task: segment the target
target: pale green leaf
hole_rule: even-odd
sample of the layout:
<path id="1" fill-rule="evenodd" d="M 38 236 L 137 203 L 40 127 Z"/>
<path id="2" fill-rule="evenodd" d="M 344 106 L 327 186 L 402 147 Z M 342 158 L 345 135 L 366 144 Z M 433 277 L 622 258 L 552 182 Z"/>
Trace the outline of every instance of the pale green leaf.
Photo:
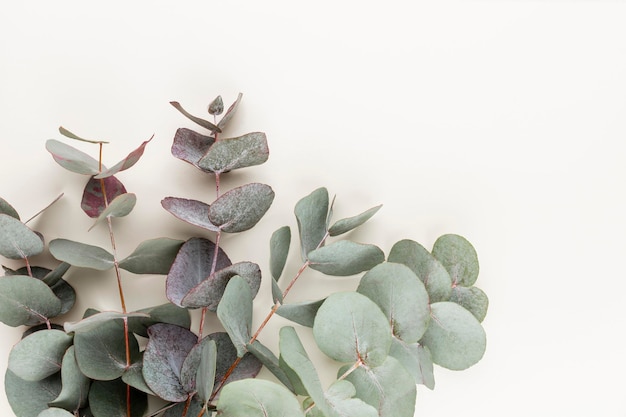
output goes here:
<path id="1" fill-rule="evenodd" d="M 423 346 L 418 343 L 406 343 L 397 338 L 393 338 L 390 350 L 389 355 L 397 359 L 415 380 L 415 383 L 424 385 L 432 390 L 435 386 L 432 357 L 428 348 Z"/>
<path id="2" fill-rule="evenodd" d="M 20 220 L 20 217 L 17 211 L 4 199 L 0 197 L 0 214 L 5 214 L 10 216 L 16 219 L 16 220 Z"/>
<path id="3" fill-rule="evenodd" d="M 381 249 L 374 245 L 358 243 L 346 240 L 341 240 L 319 248 L 309 252 L 308 257 L 312 269 L 316 270 L 328 275 L 339 276 L 347 276 L 356 274 L 370 269 L 384 261 L 384 254 Z"/>
<path id="4" fill-rule="evenodd" d="M 257 340 L 252 344 L 248 344 L 247 347 L 248 352 L 254 355 L 281 383 L 291 391 L 295 392 L 294 388 L 285 371 L 280 366 L 279 359 L 275 356 L 273 352 Z"/>
<path id="5" fill-rule="evenodd" d="M 177 306 L 168 302 L 168 303 L 139 310 L 138 313 L 143 313 L 147 315 L 147 317 L 136 317 L 130 316 L 128 322 L 129 330 L 134 333 L 141 336 L 146 337 L 148 336 L 147 329 L 151 326 L 157 323 L 162 323 L 173 324 L 190 330 L 191 322 L 191 318 L 189 310 Z"/>
<path id="6" fill-rule="evenodd" d="M 49 245 L 49 249 L 52 255 L 57 259 L 68 263 L 74 266 L 89 268 L 103 271 L 114 267 L 114 259 L 113 255 L 104 249 L 99 247 L 69 240 L 65 239 L 53 239 Z"/>
<path id="7" fill-rule="evenodd" d="M 233 382 L 225 386 L 222 391 L 217 406 L 218 414 L 222 417 L 305 417 L 300 405 L 295 395 L 285 388 L 271 381 L 255 379 L 246 379 L 239 381 Z"/>
<path id="8" fill-rule="evenodd" d="M 285 304 L 281 305 L 276 311 L 276 314 L 301 325 L 308 327 L 313 327 L 315 317 L 320 306 L 321 306 L 325 299 L 313 301 L 307 301 Z"/>
<path id="9" fill-rule="evenodd" d="M 234 276 L 229 280 L 222 298 L 217 308 L 217 316 L 227 332 L 236 348 L 238 357 L 242 357 L 247 351 L 246 346 L 251 337 L 251 332 L 253 308 L 253 297 L 248 283 L 242 278 L 238 276 Z"/>
<path id="10" fill-rule="evenodd" d="M 329 296 L 319 309 L 315 318 L 313 329 L 313 334 L 316 342 L 322 352 L 340 362 L 354 363 L 360 360 L 372 367 L 382 363 L 387 356 L 390 346 L 392 337 L 390 327 L 386 317 L 377 305 L 364 295 L 354 292 L 338 292 Z"/>
<path id="11" fill-rule="evenodd" d="M 14 346 L 9 355 L 8 367 L 14 374 L 23 379 L 29 381 L 36 381 L 41 380 L 57 372 L 61 369 L 62 360 L 65 352 L 72 342 L 72 337 L 62 331 L 53 329 L 51 330 L 42 330 L 31 334 L 24 338 Z"/>
<path id="12" fill-rule="evenodd" d="M 196 381 L 196 386 L 197 394 L 200 400 L 206 403 L 208 402 L 212 394 L 215 381 L 217 353 L 217 349 L 215 341 L 211 340 L 207 343 L 202 345 L 202 350 L 200 363 L 197 368 Z"/>
<path id="13" fill-rule="evenodd" d="M 8 214 L 0 213 L 0 254 L 7 258 L 14 259 L 24 259 L 41 253 L 45 247 L 41 237 L 17 219 Z"/>
<path id="14" fill-rule="evenodd" d="M 443 367 L 453 370 L 463 370 L 475 364 L 483 357 L 486 347 L 486 336 L 484 330 L 477 319 L 466 309 L 453 302 L 439 302 L 431 305 L 431 313 L 432 317 L 430 325 L 421 341 L 422 344 L 429 348 L 432 355 L 433 362 Z"/>
<path id="15" fill-rule="evenodd" d="M 219 174 L 225 172 L 233 170 L 262 164 L 267 161 L 269 154 L 269 150 L 265 134 L 261 132 L 255 132 L 234 138 L 226 138 L 218 140 L 211 146 L 206 154 L 198 161 L 198 165 L 201 169 L 208 170 Z"/>
<path id="16" fill-rule="evenodd" d="M 73 414 L 66 410 L 62 408 L 50 408 L 48 409 L 43 411 L 36 417 L 74 417 L 74 414 Z"/>
<path id="17" fill-rule="evenodd" d="M 270 272 L 275 281 L 278 281 L 282 273 L 285 266 L 289 251 L 291 239 L 291 229 L 287 226 L 283 226 L 275 231 L 270 238 Z"/>
<path id="18" fill-rule="evenodd" d="M 479 265 L 477 255 L 473 246 L 462 236 L 451 234 L 447 234 L 438 238 L 433 247 L 432 255 L 439 260 L 449 273 L 454 284 L 467 287 L 471 286 L 476 282 L 479 272 Z"/>
<path id="19" fill-rule="evenodd" d="M 62 306 L 61 301 L 48 286 L 39 279 L 21 275 L 0 277 L 0 321 L 10 326 L 16 327 L 22 325 L 34 325 L 42 323 L 46 321 L 46 319 L 54 317 L 60 313 Z"/>
<path id="20" fill-rule="evenodd" d="M 133 209 L 136 203 L 136 195 L 133 193 L 125 193 L 119 195 L 113 199 L 105 209 L 101 212 L 96 220 L 89 230 L 91 230 L 94 226 L 108 217 L 123 217 L 128 215 Z"/>
<path id="21" fill-rule="evenodd" d="M 167 275 L 180 248 L 184 242 L 180 240 L 165 238 L 157 238 L 142 242 L 129 256 L 120 261 L 119 266 L 128 271 L 137 274 L 156 274 Z"/>
<path id="22" fill-rule="evenodd" d="M 449 301 L 454 302 L 462 306 L 472 313 L 476 317 L 479 322 L 482 322 L 486 316 L 488 308 L 489 302 L 487 295 L 480 289 L 474 286 L 468 287 L 457 286 L 452 289 L 452 293 Z"/>
<path id="23" fill-rule="evenodd" d="M 274 192 L 268 185 L 257 183 L 251 183 L 233 189 L 221 195 L 209 208 L 209 220 L 223 231 L 230 233 L 242 232 L 251 228 L 262 218 L 272 204 L 274 197 Z"/>
<path id="24" fill-rule="evenodd" d="M 138 317 L 146 318 L 151 317 L 145 313 L 123 313 L 111 311 L 106 311 L 104 312 L 97 313 L 78 321 L 74 322 L 64 322 L 64 329 L 66 333 L 76 333 L 87 332 L 97 328 L 103 324 L 112 320 L 119 320 L 131 317 L 139 318 Z"/>
<path id="25" fill-rule="evenodd" d="M 337 236 L 345 233 L 356 228 L 364 223 L 377 213 L 377 212 L 383 205 L 378 205 L 358 215 L 352 217 L 339 220 L 332 225 L 329 229 L 328 232 L 330 236 Z"/>
<path id="26" fill-rule="evenodd" d="M 59 128 L 59 133 L 69 138 L 76 140 L 94 144 L 105 144 L 110 142 L 94 140 L 87 139 L 80 137 L 67 129 L 61 126 Z"/>
<path id="27" fill-rule="evenodd" d="M 322 187 L 317 189 L 307 196 L 298 201 L 295 207 L 295 214 L 297 221 L 299 232 L 302 259 L 306 261 L 309 253 L 322 245 L 327 231 L 327 222 L 329 206 L 329 197 L 327 189 Z"/>
<path id="28" fill-rule="evenodd" d="M 51 139 L 46 142 L 46 148 L 51 154 L 55 161 L 64 168 L 72 172 L 84 175 L 97 175 L 100 171 L 100 165 L 98 161 L 87 154 L 71 146 L 59 141 Z"/>
<path id="29" fill-rule="evenodd" d="M 358 398 L 354 398 L 356 390 L 353 384 L 346 380 L 340 380 L 333 383 L 325 393 L 325 401 L 327 405 L 325 408 L 323 413 L 317 403 L 306 416 L 313 417 L 379 417 L 378 411 L 375 408 Z M 303 404 L 308 408 L 310 400 Z"/>
<path id="30" fill-rule="evenodd" d="M 57 407 L 69 410 L 76 410 L 84 407 L 87 401 L 89 388 L 91 381 L 80 370 L 75 358 L 75 350 L 74 346 L 70 346 L 63 357 L 61 370 L 62 384 L 62 390 L 58 397 L 48 405 L 53 407 Z"/>

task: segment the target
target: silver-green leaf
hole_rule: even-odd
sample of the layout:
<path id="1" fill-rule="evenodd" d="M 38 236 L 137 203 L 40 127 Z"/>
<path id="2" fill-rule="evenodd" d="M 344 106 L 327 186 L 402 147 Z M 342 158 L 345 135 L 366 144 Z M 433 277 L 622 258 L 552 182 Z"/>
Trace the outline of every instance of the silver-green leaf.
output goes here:
<path id="1" fill-rule="evenodd" d="M 322 187 L 317 189 L 297 202 L 294 210 L 298 226 L 301 248 L 302 259 L 306 261 L 309 253 L 322 245 L 327 232 L 327 222 L 329 207 L 329 197 L 327 189 Z"/>
<path id="2" fill-rule="evenodd" d="M 69 240 L 65 239 L 53 239 L 49 245 L 49 249 L 52 255 L 57 259 L 68 263 L 74 266 L 89 268 L 102 271 L 110 269 L 114 266 L 114 259 L 113 255 L 104 249 L 99 247 Z"/>
<path id="3" fill-rule="evenodd" d="M 230 233 L 242 232 L 251 228 L 262 218 L 272 204 L 274 197 L 274 192 L 269 185 L 257 183 L 251 183 L 233 189 L 220 196 L 209 208 L 209 220 L 223 231 Z"/>
<path id="4" fill-rule="evenodd" d="M 142 242 L 130 255 L 119 262 L 119 267 L 135 274 L 156 274 L 167 275 L 180 248 L 184 242 L 180 240 L 165 238 L 157 238 Z"/>
<path id="5" fill-rule="evenodd" d="M 267 161 L 269 154 L 269 150 L 265 134 L 261 132 L 255 132 L 234 138 L 226 138 L 218 140 L 211 146 L 206 154 L 198 161 L 198 165 L 201 169 L 211 171 L 217 173 L 221 173 L 238 169 L 262 164 Z"/>
<path id="6" fill-rule="evenodd" d="M 469 241 L 462 236 L 451 234 L 447 234 L 438 238 L 433 247 L 432 255 L 440 261 L 449 273 L 454 284 L 467 287 L 471 286 L 476 282 L 479 272 L 479 265 L 476 251 Z"/>
<path id="7" fill-rule="evenodd" d="M 67 349 L 72 344 L 72 337 L 64 332 L 59 330 L 43 330 L 30 334 L 15 345 L 9 354 L 8 367 L 14 374 L 23 379 L 29 381 L 38 381 L 52 375 L 60 370 L 63 357 Z"/>
<path id="8" fill-rule="evenodd" d="M 476 317 L 479 322 L 482 322 L 486 316 L 489 303 L 488 297 L 481 289 L 474 286 L 470 287 L 457 286 L 452 289 L 452 293 L 449 301 L 454 302 L 462 306 L 472 313 Z"/>
<path id="9" fill-rule="evenodd" d="M 300 403 L 294 394 L 282 386 L 268 380 L 250 379 L 245 379 L 225 385 L 221 393 L 217 406 L 218 414 L 223 417 L 305 417 L 301 408 Z"/>
<path id="10" fill-rule="evenodd" d="M 247 351 L 246 347 L 251 337 L 251 332 L 253 308 L 253 296 L 249 285 L 244 279 L 239 276 L 234 276 L 229 280 L 222 298 L 217 308 L 217 316 L 227 332 L 236 348 L 238 357 L 242 357 Z"/>
<path id="11" fill-rule="evenodd" d="M 44 248 L 44 244 L 42 238 L 23 223 L 14 217 L 8 214 L 0 213 L 0 255 L 10 259 L 24 259 L 41 253 Z"/>
<path id="12" fill-rule="evenodd" d="M 116 196 L 105 209 L 101 212 L 96 220 L 89 230 L 108 217 L 123 217 L 128 215 L 133 209 L 136 203 L 136 195 L 133 193 L 126 193 Z"/>
<path id="13" fill-rule="evenodd" d="M 345 233 L 356 228 L 364 223 L 374 216 L 383 205 L 379 205 L 369 209 L 364 212 L 352 217 L 339 220 L 332 225 L 329 229 L 328 232 L 330 236 L 337 236 Z"/>
<path id="14" fill-rule="evenodd" d="M 100 165 L 98 161 L 85 153 L 71 146 L 59 141 L 51 139 L 46 142 L 46 148 L 52 155 L 55 161 L 64 168 L 72 172 L 85 175 L 97 175 L 100 171 Z"/>
<path id="15" fill-rule="evenodd" d="M 88 398 L 88 393 L 91 380 L 81 372 L 76 361 L 75 354 L 75 350 L 74 346 L 70 346 L 65 353 L 63 357 L 61 370 L 62 386 L 62 391 L 54 401 L 50 402 L 50 406 L 62 408 L 68 410 L 77 410 L 85 406 Z"/>
<path id="16" fill-rule="evenodd" d="M 22 325 L 28 325 L 30 326 L 43 323 L 48 319 L 54 317 L 59 314 L 62 308 L 62 302 L 47 285 L 39 279 L 21 275 L 7 276 L 0 278 L 0 321 L 10 326 L 16 327 Z"/>
<path id="17" fill-rule="evenodd" d="M 356 274 L 370 269 L 384 261 L 384 254 L 381 249 L 374 245 L 358 243 L 346 240 L 341 240 L 319 248 L 309 252 L 308 257 L 311 268 L 328 275 L 339 276 L 347 276 Z"/>

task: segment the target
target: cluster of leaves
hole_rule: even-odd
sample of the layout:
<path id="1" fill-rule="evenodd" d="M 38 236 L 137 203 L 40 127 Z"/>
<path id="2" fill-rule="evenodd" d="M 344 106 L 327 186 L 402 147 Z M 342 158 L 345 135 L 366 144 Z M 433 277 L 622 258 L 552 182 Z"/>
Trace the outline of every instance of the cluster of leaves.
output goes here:
<path id="1" fill-rule="evenodd" d="M 17 417 L 61 417 L 68 416 L 123 417 L 155 416 L 174 417 L 213 415 L 225 416 L 413 417 L 418 383 L 434 389 L 433 364 L 460 371 L 481 360 L 487 343 L 481 323 L 489 306 L 486 295 L 474 285 L 478 275 L 478 256 L 469 242 L 459 235 L 441 235 L 430 252 L 413 240 L 398 241 L 386 256 L 378 246 L 351 241 L 347 234 L 370 219 L 380 209 L 379 205 L 352 217 L 333 221 L 333 205 L 325 188 L 319 188 L 296 203 L 295 216 L 302 265 L 286 284 L 282 284 L 292 241 L 291 227 L 280 227 L 270 238 L 270 281 L 273 304 L 259 328 L 253 330 L 253 301 L 262 283 L 261 267 L 252 261 L 232 262 L 220 244 L 222 233 L 242 233 L 258 223 L 271 206 L 275 192 L 266 184 L 250 183 L 222 192 L 219 178 L 232 170 L 263 164 L 269 154 L 265 133 L 255 132 L 232 138 L 222 138 L 221 133 L 235 114 L 242 95 L 226 111 L 219 96 L 207 108 L 214 122 L 191 115 L 176 102 L 170 103 L 192 121 L 209 131 L 205 135 L 184 127 L 176 130 L 171 154 L 215 178 L 215 199 L 210 203 L 174 196 L 162 199 L 162 207 L 176 217 L 203 230 L 203 234 L 184 241 L 160 237 L 141 242 L 129 256 L 117 259 L 112 219 L 130 214 L 137 200 L 115 175 L 133 166 L 141 158 L 149 139 L 111 168 L 75 148 L 52 139 L 45 145 L 59 165 L 78 174 L 89 176 L 80 205 L 96 224 L 107 223 L 113 251 L 60 237 L 49 242 L 48 249 L 59 264 L 53 269 L 30 265 L 29 259 L 45 250 L 44 236 L 30 229 L 10 204 L 0 198 L 0 255 L 24 262 L 25 266 L 15 271 L 5 267 L 6 276 L 0 279 L 0 320 L 8 325 L 30 327 L 11 352 L 5 378 L 6 394 Z M 87 310 L 79 322 L 52 323 L 72 308 L 77 294 L 63 277 L 71 267 L 79 270 L 114 270 L 122 307 L 117 311 Z M 351 276 L 363 273 L 355 291 L 333 293 L 320 300 L 290 303 L 285 301 L 295 282 L 309 269 L 331 276 Z M 126 310 L 121 273 L 166 275 L 165 290 L 169 303 L 130 312 Z M 337 379 L 325 388 L 297 332 L 311 330 L 317 348 L 337 363 Z M 260 342 L 258 336 L 275 313 L 295 323 L 280 330 L 278 355 Z M 207 314 L 215 314 L 223 327 L 205 336 L 204 322 Z M 86 140 L 61 127 L 63 136 L 98 145 L 102 156 L 103 141 Z M 191 330 L 190 310 L 201 309 L 199 330 Z M 254 379 L 264 365 L 275 377 L 275 381 Z M 159 398 L 163 406 L 149 413 L 148 398 Z"/>

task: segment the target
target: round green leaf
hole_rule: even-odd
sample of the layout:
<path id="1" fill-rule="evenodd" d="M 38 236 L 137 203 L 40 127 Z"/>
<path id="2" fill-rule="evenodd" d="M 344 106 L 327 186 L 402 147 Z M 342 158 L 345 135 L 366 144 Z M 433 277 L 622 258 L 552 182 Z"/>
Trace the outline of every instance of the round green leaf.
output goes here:
<path id="1" fill-rule="evenodd" d="M 16 417 L 32 417 L 37 415 L 48 408 L 48 403 L 54 400 L 60 394 L 62 387 L 60 372 L 49 377 L 39 381 L 26 381 L 16 376 L 14 373 L 7 369 L 4 382 L 5 390 L 8 401 Z"/>
<path id="2" fill-rule="evenodd" d="M 374 301 L 386 315 L 394 336 L 406 342 L 416 342 L 422 337 L 428 326 L 430 315 L 429 301 L 428 294 L 423 284 L 415 274 L 406 265 L 394 263 L 383 263 L 374 267 L 363 276 L 358 287 L 357 291 Z"/>
<path id="3" fill-rule="evenodd" d="M 209 208 L 209 220 L 223 231 L 230 233 L 242 232 L 251 228 L 262 218 L 272 204 L 274 197 L 274 192 L 268 185 L 257 183 L 251 183 L 233 189 L 220 196 Z"/>
<path id="4" fill-rule="evenodd" d="M 208 170 L 217 173 L 221 173 L 233 170 L 262 164 L 267 161 L 269 154 L 269 150 L 265 134 L 261 132 L 255 132 L 234 138 L 227 138 L 221 139 L 214 143 L 209 149 L 206 155 L 197 162 L 201 169 Z"/>
<path id="5" fill-rule="evenodd" d="M 4 199 L 0 197 L 0 214 L 6 214 L 20 221 L 20 217 L 17 211 Z"/>
<path id="6" fill-rule="evenodd" d="M 62 359 L 66 351 L 72 342 L 72 337 L 59 330 L 44 330 L 33 333 L 24 338 L 14 346 L 10 353 L 8 363 L 8 367 L 14 374 L 23 379 L 29 381 L 36 381 L 41 380 L 59 371 L 61 368 Z"/>
<path id="7" fill-rule="evenodd" d="M 390 327 L 386 317 L 375 303 L 365 296 L 355 292 L 339 292 L 331 295 L 327 298 L 319 309 L 315 318 L 313 329 L 313 334 L 318 347 L 328 356 L 340 362 L 353 362 L 361 361 L 371 366 L 375 366 L 382 363 L 387 356 L 390 346 L 392 337 Z"/>
<path id="8" fill-rule="evenodd" d="M 62 408 L 66 410 L 76 410 L 82 408 L 86 405 L 90 385 L 91 381 L 79 370 L 75 357 L 75 350 L 74 346 L 70 346 L 63 357 L 61 370 L 62 384 L 62 390 L 58 397 L 53 401 L 49 403 L 50 406 Z"/>
<path id="9" fill-rule="evenodd" d="M 119 266 L 128 271 L 137 274 L 158 274 L 167 275 L 174 260 L 184 241 L 167 238 L 157 238 L 142 242 L 129 256 L 119 262 Z"/>
<path id="10" fill-rule="evenodd" d="M 480 289 L 473 286 L 468 288 L 468 287 L 457 286 L 452 289 L 450 300 L 462 306 L 472 313 L 476 317 L 479 322 L 482 322 L 486 316 L 489 302 L 486 294 Z"/>
<path id="11" fill-rule="evenodd" d="M 452 281 L 449 274 L 441 263 L 433 256 L 420 244 L 411 240 L 402 240 L 393 245 L 388 258 L 388 262 L 400 263 L 409 267 L 422 281 L 426 287 L 431 303 L 448 300 L 451 292 Z"/>
<path id="12" fill-rule="evenodd" d="M 301 246 L 301 254 L 303 260 L 308 260 L 308 253 L 319 247 L 322 243 L 327 231 L 327 222 L 329 206 L 329 198 L 327 189 L 322 187 L 317 189 L 310 194 L 298 201 L 295 207 L 295 214 L 297 221 Z"/>
<path id="13" fill-rule="evenodd" d="M 8 214 L 0 213 L 0 254 L 7 258 L 14 259 L 24 259 L 38 254 L 42 252 L 44 248 L 44 244 L 42 238 L 20 221 Z"/>
<path id="14" fill-rule="evenodd" d="M 433 247 L 432 255 L 440 261 L 449 273 L 454 284 L 467 287 L 471 286 L 476 282 L 479 271 L 479 265 L 477 255 L 473 246 L 462 236 L 451 234 L 447 234 L 438 238 Z"/>
<path id="15" fill-rule="evenodd" d="M 27 276 L 18 275 L 14 276 L 0 277 L 0 321 L 10 326 L 16 327 L 22 325 L 27 325 L 31 326 L 45 322 L 47 318 L 55 317 L 61 310 L 62 304 L 51 289 L 44 283 L 38 279 Z"/>
<path id="16" fill-rule="evenodd" d="M 89 392 L 89 403 L 90 409 L 94 417 L 128 417 L 127 412 L 127 385 L 119 379 L 111 381 L 94 381 Z M 143 416 L 147 410 L 148 402 L 146 394 L 130 387 L 130 400 L 131 416 Z"/>
<path id="17" fill-rule="evenodd" d="M 68 263 L 74 266 L 89 268 L 103 271 L 114 267 L 114 256 L 104 249 L 99 247 L 69 240 L 65 239 L 53 239 L 49 245 L 49 249 L 52 255 L 57 259 Z"/>
<path id="18" fill-rule="evenodd" d="M 486 336 L 484 330 L 477 319 L 466 309 L 453 302 L 439 302 L 431 305 L 431 312 L 432 318 L 430 324 L 421 342 L 431 351 L 433 362 L 443 367 L 453 370 L 463 370 L 477 363 L 483 357 L 486 347 Z"/>
<path id="19" fill-rule="evenodd" d="M 312 269 L 316 270 L 328 275 L 339 276 L 347 276 L 356 274 L 370 269 L 384 261 L 384 254 L 381 249 L 374 245 L 362 244 L 346 240 L 341 240 L 319 248 L 309 252 L 308 257 Z"/>
<path id="20" fill-rule="evenodd" d="M 71 146 L 59 141 L 51 139 L 46 142 L 46 148 L 51 154 L 53 158 L 59 165 L 72 172 L 87 175 L 94 175 L 98 173 L 100 169 L 98 161 L 85 153 Z"/>
<path id="21" fill-rule="evenodd" d="M 66 410 L 62 408 L 50 408 L 48 409 L 43 411 L 36 417 L 74 417 L 74 414 L 73 414 Z"/>
<path id="22" fill-rule="evenodd" d="M 218 413 L 222 417 L 265 417 L 276 416 L 305 417 L 299 402 L 295 395 L 282 386 L 267 380 L 246 379 L 231 383 L 225 386 L 222 391 L 217 406 Z"/>

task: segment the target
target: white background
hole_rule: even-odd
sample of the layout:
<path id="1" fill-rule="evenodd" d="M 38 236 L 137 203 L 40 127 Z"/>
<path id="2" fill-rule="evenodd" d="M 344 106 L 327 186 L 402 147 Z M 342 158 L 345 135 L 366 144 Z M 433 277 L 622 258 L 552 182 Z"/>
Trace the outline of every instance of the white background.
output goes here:
<path id="1" fill-rule="evenodd" d="M 232 259 L 257 261 L 267 274 L 268 240 L 272 231 L 286 223 L 296 229 L 291 209 L 298 199 L 321 185 L 337 196 L 336 216 L 348 216 L 383 202 L 383 210 L 351 238 L 377 244 L 387 253 L 395 241 L 409 237 L 429 248 L 441 233 L 458 233 L 468 238 L 478 250 L 482 270 L 477 283 L 492 300 L 484 326 L 488 335 L 488 349 L 481 363 L 461 373 L 436 368 L 436 390 L 419 387 L 416 416 L 626 415 L 624 391 L 626 309 L 623 302 L 626 219 L 624 150 L 626 101 L 626 6 L 623 2 L 583 1 L 250 2 L 175 2 L 151 1 L 91 3 L 76 1 L 28 1 L 0 5 L 0 193 L 27 219 L 63 191 L 66 197 L 30 225 L 51 238 L 62 237 L 107 246 L 107 233 L 102 227 L 85 234 L 92 223 L 78 206 L 85 178 L 66 172 L 53 161 L 43 146 L 48 138 L 63 139 L 56 131 L 60 124 L 85 137 L 110 140 L 103 158 L 110 167 L 154 133 L 142 161 L 119 177 L 139 199 L 134 214 L 114 223 L 122 257 L 144 239 L 166 235 L 183 239 L 204 233 L 173 218 L 159 206 L 167 195 L 211 201 L 214 190 L 208 178 L 168 153 L 175 128 L 194 126 L 167 103 L 178 99 L 190 112 L 201 115 L 210 101 L 220 93 L 228 105 L 240 90 L 245 96 L 228 135 L 260 130 L 267 133 L 272 155 L 267 164 L 233 174 L 225 188 L 253 181 L 270 183 L 277 193 L 273 208 L 252 232 L 227 237 L 222 243 Z M 76 269 L 67 278 L 80 292 L 73 320 L 88 306 L 104 309 L 119 309 L 113 276 Z M 164 301 L 163 278 L 125 275 L 129 309 L 141 308 Z M 294 301 L 357 285 L 354 278 L 327 278 L 310 272 L 294 287 Z M 22 332 L 0 324 L 0 368 L 5 371 L 7 354 Z M 257 301 L 256 320 L 260 322 L 269 304 L 267 282 Z M 278 317 L 261 339 L 275 347 L 275 330 L 287 323 Z M 298 269 L 296 249 L 286 272 L 291 275 Z M 13 415 L 2 393 L 0 415 Z M 72 143 L 87 152 L 96 152 L 93 147 Z M 324 362 L 319 365 L 330 375 L 334 369 Z M 54 265 L 53 260 L 41 256 L 40 263 Z"/>

